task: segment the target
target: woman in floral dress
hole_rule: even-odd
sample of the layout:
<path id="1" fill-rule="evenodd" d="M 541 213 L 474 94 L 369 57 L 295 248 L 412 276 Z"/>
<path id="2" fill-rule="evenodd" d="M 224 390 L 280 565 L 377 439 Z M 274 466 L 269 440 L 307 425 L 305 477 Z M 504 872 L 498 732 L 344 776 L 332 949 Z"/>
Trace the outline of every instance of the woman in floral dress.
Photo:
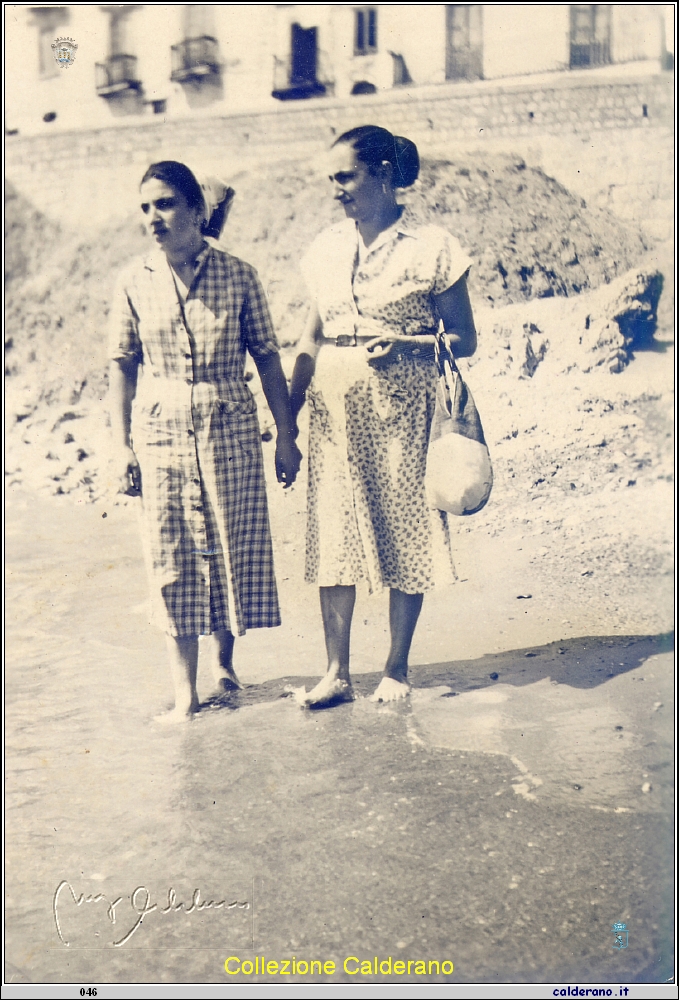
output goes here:
<path id="1" fill-rule="evenodd" d="M 352 699 L 349 649 L 356 583 L 364 581 L 371 593 L 389 587 L 391 646 L 374 700 L 393 701 L 408 695 L 408 654 L 426 590 L 452 570 L 446 515 L 429 509 L 423 485 L 437 379 L 433 344 L 441 320 L 457 357 L 471 356 L 476 348 L 476 334 L 465 280 L 471 261 L 455 238 L 439 227 L 417 225 L 396 201 L 396 190 L 413 184 L 419 173 L 419 157 L 414 143 L 375 126 L 363 126 L 343 134 L 331 149 L 333 195 L 344 207 L 346 220 L 320 233 L 304 257 L 303 270 L 314 303 L 300 345 L 290 392 L 295 417 L 307 399 L 310 411 L 306 580 L 318 583 L 328 659 L 327 674 L 306 697 L 306 704 L 318 707 Z"/>
<path id="2" fill-rule="evenodd" d="M 216 640 L 215 673 L 221 693 L 240 686 L 232 664 L 234 638 L 248 629 L 280 625 L 256 402 L 244 379 L 245 351 L 253 357 L 277 428 L 276 467 L 278 478 L 286 487 L 294 483 L 301 457 L 294 442 L 288 391 L 265 297 L 255 269 L 205 241 L 209 223 L 205 196 L 193 173 L 182 163 L 166 161 L 150 166 L 141 182 L 141 205 L 156 251 L 134 261 L 120 276 L 112 307 L 110 335 L 112 419 L 116 464 L 124 492 L 142 495 L 144 546 L 151 584 L 155 619 L 166 632 L 176 707 L 158 721 L 181 722 L 198 711 L 196 680 L 199 634 L 213 634 Z"/>

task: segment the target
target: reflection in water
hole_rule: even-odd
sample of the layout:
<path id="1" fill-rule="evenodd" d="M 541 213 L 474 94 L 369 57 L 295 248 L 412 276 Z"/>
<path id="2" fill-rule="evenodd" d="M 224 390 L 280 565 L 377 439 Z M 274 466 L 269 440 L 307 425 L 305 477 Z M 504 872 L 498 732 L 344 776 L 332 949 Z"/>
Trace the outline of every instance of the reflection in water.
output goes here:
<path id="1" fill-rule="evenodd" d="M 671 808 L 672 721 L 659 698 L 671 702 L 673 669 L 671 653 L 650 658 L 642 667 L 589 689 L 576 688 L 546 678 L 520 687 L 502 683 L 450 697 L 450 688 L 432 688 L 413 692 L 412 705 L 418 731 L 430 744 L 462 751 L 504 755 L 516 765 L 513 791 L 532 801 L 545 802 L 555 797 L 566 798 L 573 806 L 584 805 L 604 809 L 646 811 Z M 654 795 L 643 794 L 644 770 L 653 764 L 658 771 Z M 642 734 L 652 729 L 653 749 L 640 754 Z"/>

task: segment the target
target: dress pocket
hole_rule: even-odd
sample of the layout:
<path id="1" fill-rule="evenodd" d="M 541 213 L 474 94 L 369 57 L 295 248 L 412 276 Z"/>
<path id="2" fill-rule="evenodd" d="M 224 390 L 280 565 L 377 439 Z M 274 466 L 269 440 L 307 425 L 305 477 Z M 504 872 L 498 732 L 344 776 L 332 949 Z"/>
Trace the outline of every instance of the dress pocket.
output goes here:
<path id="1" fill-rule="evenodd" d="M 228 419 L 231 418 L 237 420 L 241 418 L 246 418 L 256 414 L 257 410 L 254 397 L 244 400 L 232 400 L 220 397 L 217 402 L 219 413 Z"/>
<path id="2" fill-rule="evenodd" d="M 164 414 L 164 408 L 161 401 L 135 400 L 133 404 L 131 427 L 133 440 L 137 446 L 145 444 L 149 446 L 166 447 L 171 446 L 174 435 L 171 423 Z"/>
<path id="3" fill-rule="evenodd" d="M 248 457 L 252 458 L 259 450 L 260 434 L 256 403 L 254 397 L 244 400 L 232 400 L 221 397 L 217 401 L 216 408 L 218 416 L 217 422 L 220 431 L 237 444 Z"/>
<path id="4" fill-rule="evenodd" d="M 374 413 L 385 424 L 401 422 L 413 405 L 413 398 L 402 378 L 398 377 L 392 367 L 383 371 L 375 371 L 368 383 L 368 396 Z"/>

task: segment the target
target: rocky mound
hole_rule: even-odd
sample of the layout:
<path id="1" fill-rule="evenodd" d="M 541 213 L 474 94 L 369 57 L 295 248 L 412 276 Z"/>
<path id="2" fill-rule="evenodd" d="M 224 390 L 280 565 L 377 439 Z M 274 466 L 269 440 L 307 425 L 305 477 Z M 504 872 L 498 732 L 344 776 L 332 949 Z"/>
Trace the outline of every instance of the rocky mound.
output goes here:
<path id="1" fill-rule="evenodd" d="M 630 268 L 647 248 L 640 233 L 605 211 L 591 209 L 557 182 L 514 156 L 496 156 L 479 163 L 475 160 L 424 161 L 417 185 L 402 196 L 418 219 L 444 227 L 457 236 L 476 262 L 469 277 L 472 301 L 501 305 L 553 296 L 570 296 L 607 283 Z M 277 328 L 285 341 L 295 343 L 300 333 L 299 311 L 307 298 L 297 264 L 306 247 L 321 229 L 344 216 L 340 207 L 332 202 L 329 181 L 308 166 L 285 164 L 244 174 L 231 182 L 238 191 L 225 239 L 234 252 L 255 264 L 267 282 Z"/>

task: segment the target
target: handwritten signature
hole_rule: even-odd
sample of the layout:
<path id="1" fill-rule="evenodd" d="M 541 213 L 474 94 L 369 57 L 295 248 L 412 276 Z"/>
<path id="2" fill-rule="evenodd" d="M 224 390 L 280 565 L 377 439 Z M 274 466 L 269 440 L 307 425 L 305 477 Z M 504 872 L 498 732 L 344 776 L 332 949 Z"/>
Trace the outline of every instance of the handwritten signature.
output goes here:
<path id="1" fill-rule="evenodd" d="M 170 887 L 167 893 L 167 906 L 159 909 L 159 903 L 151 903 L 151 894 L 148 888 L 143 885 L 136 887 L 129 898 L 130 904 L 136 916 L 136 920 L 127 932 L 120 938 L 111 942 L 114 947 L 121 947 L 127 943 L 141 926 L 145 917 L 155 911 L 164 915 L 182 912 L 186 914 L 209 910 L 247 910 L 251 907 L 249 901 L 206 900 L 201 902 L 199 889 L 194 889 L 190 903 L 178 901 L 175 889 Z M 59 909 L 62 893 L 66 893 L 65 901 L 67 902 L 69 893 L 73 903 L 80 908 L 83 904 L 98 903 L 108 903 L 106 913 L 112 925 L 117 925 L 118 915 L 115 909 L 127 898 L 121 896 L 111 900 L 103 894 L 77 894 L 72 886 L 67 880 L 63 880 L 55 890 L 52 907 L 54 920 L 58 936 L 64 946 L 70 947 L 70 942 L 65 939 L 62 930 Z"/>

